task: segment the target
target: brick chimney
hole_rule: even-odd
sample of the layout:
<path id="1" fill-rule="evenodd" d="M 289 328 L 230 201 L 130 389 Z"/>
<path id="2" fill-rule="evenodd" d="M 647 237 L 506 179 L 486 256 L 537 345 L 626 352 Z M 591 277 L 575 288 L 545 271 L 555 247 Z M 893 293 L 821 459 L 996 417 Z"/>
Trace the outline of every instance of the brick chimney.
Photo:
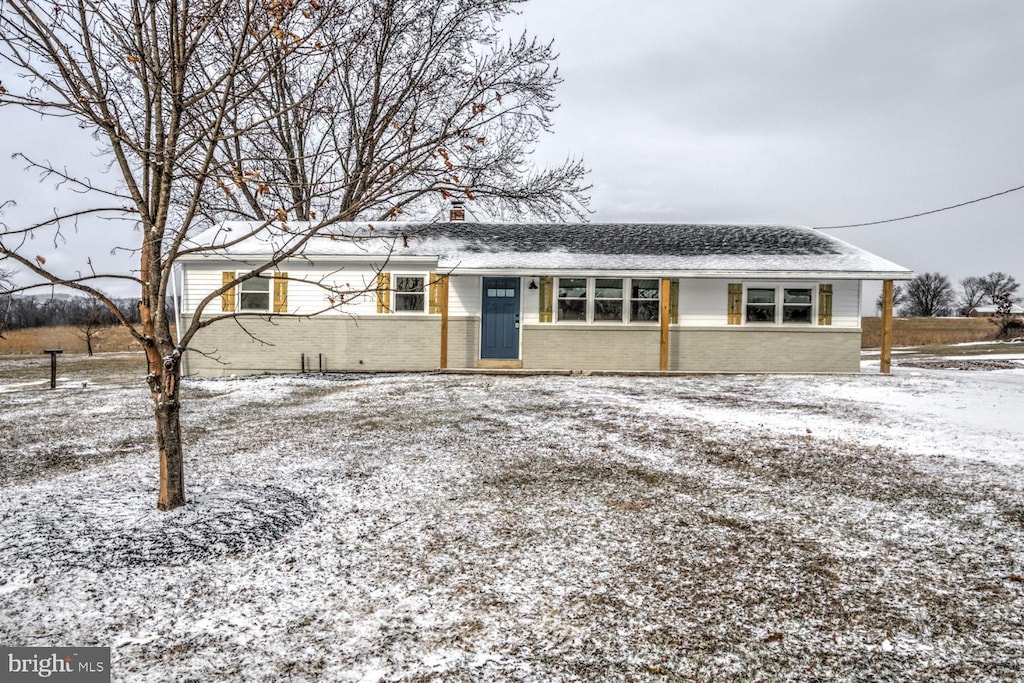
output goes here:
<path id="1" fill-rule="evenodd" d="M 453 200 L 451 204 L 449 222 L 461 222 L 465 221 L 465 213 L 464 202 L 460 200 Z"/>

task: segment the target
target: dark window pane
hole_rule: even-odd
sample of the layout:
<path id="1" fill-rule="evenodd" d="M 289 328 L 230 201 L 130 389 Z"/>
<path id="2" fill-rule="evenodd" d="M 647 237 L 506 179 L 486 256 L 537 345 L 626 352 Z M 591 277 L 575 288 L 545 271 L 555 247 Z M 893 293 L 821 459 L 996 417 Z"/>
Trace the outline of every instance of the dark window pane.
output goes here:
<path id="1" fill-rule="evenodd" d="M 631 321 L 642 322 L 658 322 L 660 305 L 657 300 L 635 300 L 631 302 L 631 313 L 630 317 Z"/>
<path id="2" fill-rule="evenodd" d="M 594 321 L 622 321 L 623 307 L 623 303 L 621 299 L 607 299 L 605 300 L 597 299 L 594 305 Z"/>
<path id="3" fill-rule="evenodd" d="M 395 311 L 413 311 L 422 312 L 424 309 L 424 295 L 421 293 L 408 293 L 396 292 L 395 297 Z"/>
<path id="4" fill-rule="evenodd" d="M 807 305 L 795 306 L 789 306 L 783 305 L 783 323 L 811 323 L 811 306 Z"/>
<path id="5" fill-rule="evenodd" d="M 771 323 L 775 322 L 775 305 L 765 305 L 749 304 L 746 308 L 746 314 L 747 322 L 767 322 Z"/>
<path id="6" fill-rule="evenodd" d="M 775 289 L 754 289 L 752 288 L 747 290 L 747 300 L 748 304 L 774 304 L 775 300 Z"/>
<path id="7" fill-rule="evenodd" d="M 560 299 L 558 303 L 558 320 L 579 321 L 586 321 L 586 299 Z"/>
<path id="8" fill-rule="evenodd" d="M 269 294 L 265 292 L 243 292 L 240 293 L 240 309 L 245 310 L 268 311 L 270 307 L 269 304 Z"/>
<path id="9" fill-rule="evenodd" d="M 397 292 L 423 292 L 424 278 L 417 277 L 400 276 L 396 278 L 396 284 L 395 288 Z"/>

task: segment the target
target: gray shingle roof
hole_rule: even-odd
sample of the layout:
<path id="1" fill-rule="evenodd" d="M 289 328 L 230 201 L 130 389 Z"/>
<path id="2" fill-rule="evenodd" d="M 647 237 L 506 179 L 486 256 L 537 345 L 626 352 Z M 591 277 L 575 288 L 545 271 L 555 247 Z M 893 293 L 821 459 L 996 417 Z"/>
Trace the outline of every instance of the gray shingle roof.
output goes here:
<path id="1" fill-rule="evenodd" d="M 437 258 L 437 268 L 476 272 L 587 272 L 624 271 L 703 276 L 746 274 L 773 276 L 793 275 L 908 279 L 911 271 L 831 236 L 806 227 L 774 225 L 726 225 L 646 223 L 489 223 L 467 222 L 435 223 L 359 223 L 336 223 L 306 245 L 304 255 L 309 258 L 338 257 Z M 260 256 L 281 247 L 308 226 L 291 223 L 222 250 L 224 256 Z M 250 224 L 227 222 L 195 238 L 197 244 L 222 244 L 246 232 Z"/>
<path id="2" fill-rule="evenodd" d="M 811 229 L 772 225 L 729 225 L 638 223 L 589 223 L 547 224 L 454 222 L 435 224 L 396 224 L 395 234 L 422 234 L 428 242 L 432 239 L 459 241 L 467 252 L 487 252 L 532 253 L 562 251 L 577 254 L 688 256 L 729 255 L 820 255 L 841 253 L 836 242 Z M 380 224 L 377 229 L 388 230 L 390 224 Z"/>

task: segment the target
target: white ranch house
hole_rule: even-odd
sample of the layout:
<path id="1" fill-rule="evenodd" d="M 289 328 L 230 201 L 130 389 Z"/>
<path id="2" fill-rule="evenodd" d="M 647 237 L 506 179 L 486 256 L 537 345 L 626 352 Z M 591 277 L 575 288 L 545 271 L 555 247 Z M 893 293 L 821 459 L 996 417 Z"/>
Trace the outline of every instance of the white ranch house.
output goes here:
<path id="1" fill-rule="evenodd" d="M 804 227 L 763 225 L 449 223 L 348 223 L 308 242 L 301 255 L 217 295 L 203 313 L 204 319 L 232 313 L 241 317 L 214 321 L 194 338 L 185 359 L 185 374 L 209 376 L 314 371 L 422 371 L 491 368 L 584 371 L 780 372 L 858 372 L 860 358 L 862 281 L 911 279 L 911 271 L 826 234 Z M 296 235 L 296 225 L 277 224 L 265 238 L 234 241 L 250 224 L 224 223 L 195 238 L 197 244 L 226 246 L 181 258 L 179 315 L 183 321 L 195 315 L 199 302 L 273 254 Z"/>

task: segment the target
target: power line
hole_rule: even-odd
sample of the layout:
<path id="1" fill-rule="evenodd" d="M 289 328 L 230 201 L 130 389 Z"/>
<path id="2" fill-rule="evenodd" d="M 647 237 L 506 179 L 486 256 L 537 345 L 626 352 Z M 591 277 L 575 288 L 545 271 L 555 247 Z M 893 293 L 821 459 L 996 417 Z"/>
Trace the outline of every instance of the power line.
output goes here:
<path id="1" fill-rule="evenodd" d="M 829 226 L 816 226 L 815 229 L 826 230 L 870 226 L 896 222 L 933 214 L 980 202 L 1017 191 L 1024 189 L 1024 185 L 1016 187 L 975 199 L 944 207 L 928 211 L 900 217 L 870 222 L 852 224 Z"/>

